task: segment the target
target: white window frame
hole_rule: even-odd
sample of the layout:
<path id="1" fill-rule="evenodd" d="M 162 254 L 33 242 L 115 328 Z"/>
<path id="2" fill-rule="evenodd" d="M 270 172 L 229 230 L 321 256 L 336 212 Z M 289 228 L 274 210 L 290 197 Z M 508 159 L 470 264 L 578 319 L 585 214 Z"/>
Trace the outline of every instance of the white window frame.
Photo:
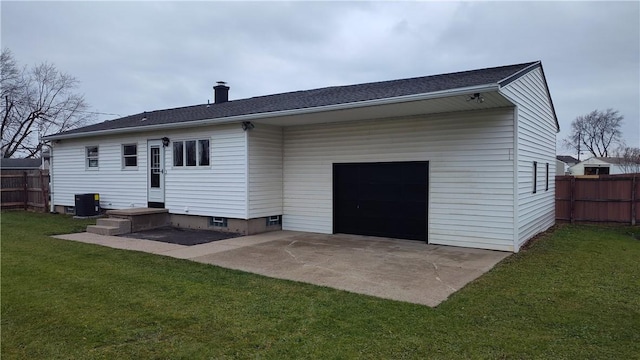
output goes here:
<path id="1" fill-rule="evenodd" d="M 134 170 L 138 168 L 138 144 L 136 143 L 128 143 L 126 144 L 122 144 L 121 149 L 122 156 L 121 158 L 122 164 L 122 168 L 125 169 L 130 170 Z M 135 154 L 133 155 L 126 155 L 125 152 L 125 147 L 128 146 L 135 146 Z M 136 160 L 136 164 L 134 167 L 133 165 L 127 166 L 126 163 L 126 158 L 135 158 Z"/>
<path id="2" fill-rule="evenodd" d="M 172 141 L 171 150 L 172 151 L 171 158 L 171 163 L 173 168 L 182 169 L 187 169 L 196 168 L 205 169 L 211 167 L 211 142 L 212 142 L 210 138 L 192 138 L 190 139 L 186 139 L 176 140 Z M 196 154 L 195 165 L 187 165 L 187 147 L 186 143 L 191 141 L 195 142 L 195 150 Z M 202 152 L 200 149 L 200 143 L 203 141 L 207 141 L 209 145 L 207 155 L 208 153 L 208 164 L 204 165 L 200 164 L 202 160 Z M 182 165 L 176 165 L 174 152 L 176 143 L 182 143 Z"/>
<path id="3" fill-rule="evenodd" d="M 99 168 L 99 146 L 97 145 L 93 145 L 91 146 L 86 146 L 85 149 L 85 166 L 87 170 L 98 170 Z M 96 148 L 95 155 L 90 155 L 90 149 L 94 149 L 92 148 Z M 91 165 L 92 160 L 95 160 L 95 166 Z"/>

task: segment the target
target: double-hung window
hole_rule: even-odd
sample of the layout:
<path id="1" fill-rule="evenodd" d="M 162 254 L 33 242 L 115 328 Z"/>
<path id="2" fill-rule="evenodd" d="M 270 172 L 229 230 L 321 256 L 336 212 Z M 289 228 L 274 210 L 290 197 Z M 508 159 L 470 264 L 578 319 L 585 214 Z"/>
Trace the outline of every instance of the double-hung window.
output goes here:
<path id="1" fill-rule="evenodd" d="M 85 148 L 86 152 L 86 168 L 89 169 L 97 169 L 98 167 L 98 146 L 89 146 Z"/>
<path id="2" fill-rule="evenodd" d="M 201 167 L 210 165 L 210 141 L 207 139 L 200 139 L 196 140 L 173 141 L 173 167 Z"/>
<path id="3" fill-rule="evenodd" d="M 122 161 L 124 169 L 125 168 L 132 168 L 137 167 L 137 145 L 135 144 L 124 144 L 122 147 L 122 151 L 123 157 Z"/>

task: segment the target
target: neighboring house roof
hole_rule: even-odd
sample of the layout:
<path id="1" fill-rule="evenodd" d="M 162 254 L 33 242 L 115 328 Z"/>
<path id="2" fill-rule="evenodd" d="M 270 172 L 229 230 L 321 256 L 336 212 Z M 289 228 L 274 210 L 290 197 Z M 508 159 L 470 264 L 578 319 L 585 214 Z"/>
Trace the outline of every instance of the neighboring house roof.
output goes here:
<path id="1" fill-rule="evenodd" d="M 41 159 L 29 159 L 7 158 L 0 158 L 0 168 L 8 170 L 11 169 L 38 169 L 42 164 Z"/>
<path id="2" fill-rule="evenodd" d="M 572 167 L 595 165 L 618 165 L 622 163 L 623 163 L 624 158 L 612 157 L 591 157 L 589 158 L 584 160 L 580 162 L 573 166 Z"/>
<path id="3" fill-rule="evenodd" d="M 493 85 L 504 86 L 537 67 L 542 67 L 540 61 L 438 75 L 353 85 L 329 87 L 311 90 L 290 92 L 210 104 L 205 104 L 144 112 L 44 137 L 48 140 L 67 137 L 74 134 L 88 134 L 94 132 L 102 133 L 122 129 L 138 129 L 167 124 L 183 123 L 213 119 L 219 119 L 258 114 L 264 114 L 303 109 L 311 109 L 343 104 L 356 104 L 367 101 L 398 98 L 412 95 L 436 93 L 457 89 Z"/>
<path id="4" fill-rule="evenodd" d="M 563 155 L 559 155 L 555 157 L 559 160 L 567 164 L 576 164 L 580 162 L 579 160 L 571 156 Z"/>

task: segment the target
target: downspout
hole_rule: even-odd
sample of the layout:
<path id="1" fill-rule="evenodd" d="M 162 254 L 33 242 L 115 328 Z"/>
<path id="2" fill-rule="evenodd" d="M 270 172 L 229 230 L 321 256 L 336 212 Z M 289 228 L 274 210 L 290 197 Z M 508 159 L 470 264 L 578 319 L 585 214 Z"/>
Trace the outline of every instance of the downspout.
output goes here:
<path id="1" fill-rule="evenodd" d="M 54 142 L 50 142 L 49 151 L 49 197 L 50 213 L 54 213 L 55 211 L 54 200 L 54 195 L 53 197 L 54 192 L 53 169 L 54 158 L 53 155 Z"/>
<path id="2" fill-rule="evenodd" d="M 284 211 L 285 205 L 284 207 L 285 199 L 285 131 L 284 127 L 281 127 L 280 130 L 281 139 L 280 143 L 281 157 L 281 195 L 280 199 L 281 211 L 281 229 L 284 224 Z"/>
<path id="3" fill-rule="evenodd" d="M 245 197 L 245 220 L 249 221 L 249 183 L 250 185 L 249 176 L 249 163 L 250 159 L 249 154 L 249 134 L 250 130 L 244 130 L 245 140 Z"/>

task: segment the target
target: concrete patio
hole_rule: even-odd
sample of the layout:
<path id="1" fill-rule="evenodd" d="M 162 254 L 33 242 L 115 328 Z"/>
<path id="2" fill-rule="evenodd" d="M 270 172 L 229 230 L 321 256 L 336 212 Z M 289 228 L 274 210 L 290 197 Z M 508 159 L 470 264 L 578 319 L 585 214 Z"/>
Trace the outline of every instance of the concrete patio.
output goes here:
<path id="1" fill-rule="evenodd" d="M 193 246 L 187 246 L 147 240 L 82 233 L 54 236 L 60 239 L 77 241 L 122 249 L 140 251 L 200 262 L 277 278 L 303 282 L 384 298 L 432 306 L 436 306 L 446 299 L 453 293 L 492 268 L 511 253 L 504 252 L 434 245 L 413 241 L 341 234 L 329 235 L 288 231 L 277 231 L 262 234 L 217 241 Z"/>

